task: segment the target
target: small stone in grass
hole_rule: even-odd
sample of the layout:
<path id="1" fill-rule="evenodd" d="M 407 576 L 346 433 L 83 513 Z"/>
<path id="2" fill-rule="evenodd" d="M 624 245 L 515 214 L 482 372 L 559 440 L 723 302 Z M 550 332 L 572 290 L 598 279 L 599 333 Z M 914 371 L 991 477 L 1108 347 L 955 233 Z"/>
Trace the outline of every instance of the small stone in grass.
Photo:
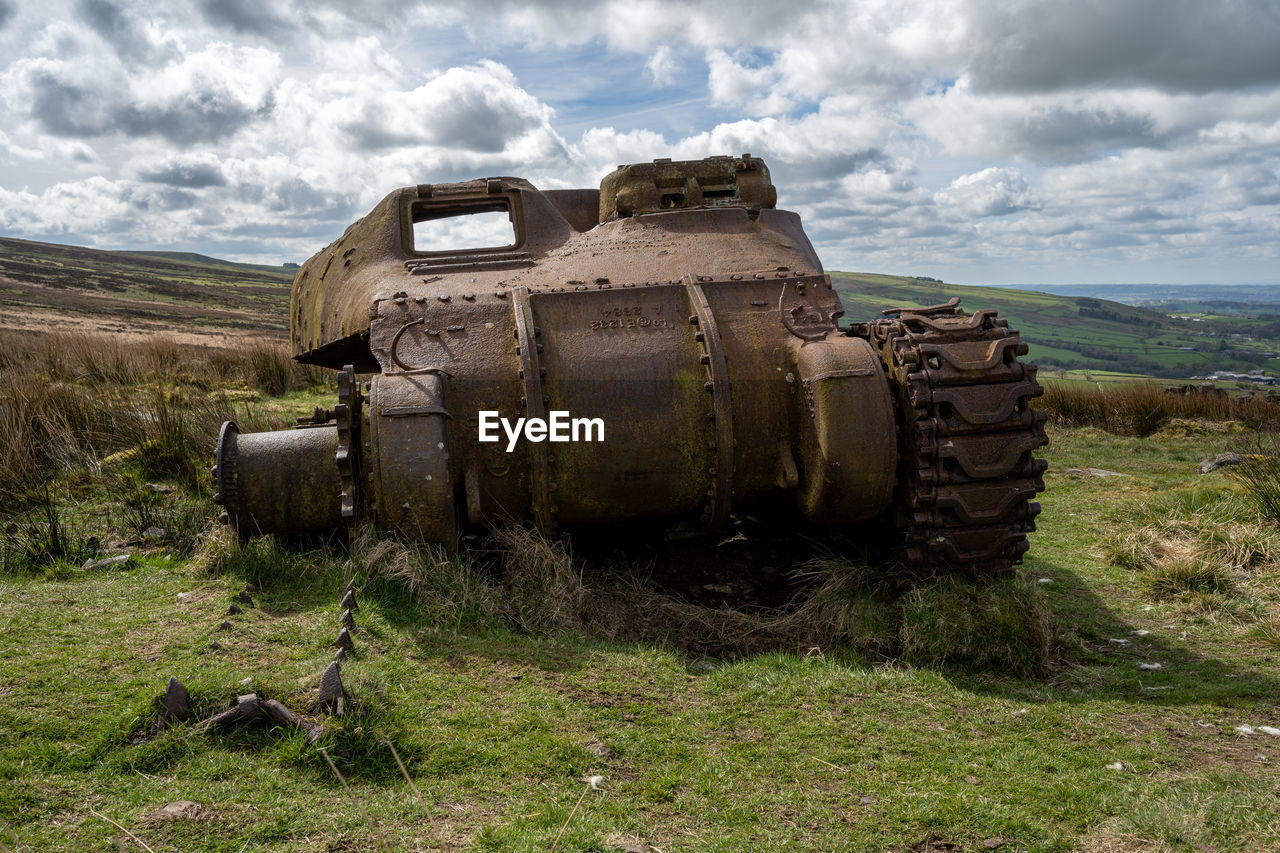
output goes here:
<path id="1" fill-rule="evenodd" d="M 870 805 L 875 803 L 877 799 L 873 796 L 867 795 L 863 795 L 859 797 L 860 804 L 865 805 Z"/>
<path id="2" fill-rule="evenodd" d="M 131 556 L 127 554 L 123 554 L 98 560 L 88 559 L 81 568 L 87 570 L 93 570 L 117 566 L 124 566 L 131 560 Z M 182 596 L 186 595 L 189 596 L 189 593 L 179 593 L 179 601 L 185 600 Z"/>
<path id="3" fill-rule="evenodd" d="M 237 599 L 243 603 L 252 606 L 253 602 L 251 594 L 246 590 L 241 589 L 237 595 Z"/>
<path id="4" fill-rule="evenodd" d="M 1269 726 L 1259 726 L 1256 730 L 1271 736 L 1280 736 L 1280 728 L 1277 728 Z"/>
<path id="5" fill-rule="evenodd" d="M 967 775 L 963 778 L 965 782 L 972 785 L 976 785 L 980 783 L 980 780 L 976 777 L 972 775 Z"/>
<path id="6" fill-rule="evenodd" d="M 243 611 L 237 604 L 233 603 L 228 607 L 228 615 L 237 615 L 242 613 Z"/>
<path id="7" fill-rule="evenodd" d="M 1256 733 L 1255 729 L 1251 726 L 1247 724 L 1243 724 L 1235 727 L 1235 731 L 1240 734 L 1246 736 L 1251 736 Z"/>
<path id="8" fill-rule="evenodd" d="M 997 836 L 985 839 L 984 839 L 983 844 L 984 848 L 992 850 L 997 849 L 1004 845 L 1007 841 L 1002 837 Z"/>
<path id="9" fill-rule="evenodd" d="M 189 714 L 189 694 L 185 687 L 175 678 L 171 677 L 168 682 L 162 705 L 162 714 L 163 718 L 183 719 Z"/>
<path id="10" fill-rule="evenodd" d="M 224 619 L 219 626 L 219 630 L 224 631 L 229 631 L 233 628 L 230 622 Z"/>
<path id="11" fill-rule="evenodd" d="M 210 651 L 216 651 L 221 648 L 220 644 L 215 640 L 210 642 L 208 647 Z"/>
<path id="12" fill-rule="evenodd" d="M 1144 670 L 1159 670 L 1163 668 L 1162 664 L 1157 662 L 1158 663 L 1138 663 L 1138 668 Z"/>
<path id="13" fill-rule="evenodd" d="M 616 752 L 605 743 L 597 741 L 590 741 L 585 745 L 585 749 L 592 754 L 603 759 L 610 759 L 616 757 Z"/>
<path id="14" fill-rule="evenodd" d="M 155 540 L 162 539 L 167 536 L 167 532 L 165 529 L 153 526 L 144 530 L 142 535 L 144 539 Z"/>
<path id="15" fill-rule="evenodd" d="M 1200 462 L 1198 468 L 1201 474 L 1206 474 L 1225 466 L 1230 465 L 1237 465 L 1245 462 L 1244 457 L 1239 454 L 1232 452 L 1225 452 L 1208 457 Z"/>
<path id="16" fill-rule="evenodd" d="M 147 817 L 148 822 L 161 822 L 175 820 L 188 820 L 192 821 L 199 820 L 205 816 L 206 808 L 197 802 L 186 800 L 180 800 L 168 804 Z"/>
<path id="17" fill-rule="evenodd" d="M 1051 584 L 1055 581 L 1051 578 L 1044 577 L 1046 578 L 1039 578 L 1038 581 L 1039 584 Z"/>
<path id="18" fill-rule="evenodd" d="M 1124 766 L 1122 762 L 1117 761 L 1110 764 L 1106 765 L 1106 769 L 1110 770 L 1119 771 L 1124 770 Z"/>
<path id="19" fill-rule="evenodd" d="M 1130 644 L 1130 640 L 1124 639 L 1110 638 L 1108 642 L 1115 645 L 1122 646 L 1126 646 Z"/>
<path id="20" fill-rule="evenodd" d="M 1135 636 L 1142 637 L 1149 635 L 1151 632 L 1145 629 L 1137 629 L 1132 632 Z"/>

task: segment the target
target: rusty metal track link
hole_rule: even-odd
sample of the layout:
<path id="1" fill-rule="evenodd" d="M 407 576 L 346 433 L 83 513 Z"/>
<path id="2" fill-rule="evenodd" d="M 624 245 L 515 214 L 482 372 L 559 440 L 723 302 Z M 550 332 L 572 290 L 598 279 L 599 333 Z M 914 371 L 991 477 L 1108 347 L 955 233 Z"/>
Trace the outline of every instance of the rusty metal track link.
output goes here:
<path id="1" fill-rule="evenodd" d="M 939 305 L 926 316 L 905 309 L 896 317 L 869 324 L 868 334 L 885 367 L 897 396 L 902 436 L 896 523 L 905 537 L 905 559 L 911 571 L 963 570 L 974 574 L 997 575 L 1011 573 L 1028 547 L 1027 536 L 1041 507 L 1032 500 L 1043 488 L 1044 461 L 1033 458 L 1033 451 L 1047 443 L 1043 413 L 1032 409 L 1029 401 L 1043 393 L 1035 377 L 1035 367 L 1017 360 L 1028 348 L 992 310 L 968 314 Z"/>

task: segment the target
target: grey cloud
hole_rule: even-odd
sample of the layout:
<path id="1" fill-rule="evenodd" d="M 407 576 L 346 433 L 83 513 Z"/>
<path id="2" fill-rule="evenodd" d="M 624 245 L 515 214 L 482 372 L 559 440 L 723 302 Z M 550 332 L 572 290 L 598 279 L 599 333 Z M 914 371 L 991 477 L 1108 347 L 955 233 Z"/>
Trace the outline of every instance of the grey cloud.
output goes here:
<path id="1" fill-rule="evenodd" d="M 366 104 L 358 117 L 341 125 L 342 130 L 352 142 L 358 150 L 369 152 L 382 151 L 399 147 L 421 144 L 427 141 L 427 136 L 422 128 L 407 129 L 391 127 L 392 120 L 378 104 Z"/>
<path id="2" fill-rule="evenodd" d="M 380 151 L 405 146 L 428 145 L 480 154 L 495 154 L 503 151 L 511 141 L 543 125 L 545 118 L 536 102 L 505 77 L 509 73 L 495 65 L 453 69 L 418 90 L 366 102 L 353 118 L 340 126 L 359 151 Z"/>
<path id="3" fill-rule="evenodd" d="M 1157 133 L 1150 117 L 1116 110 L 1092 109 L 1082 110 L 1060 107 L 1044 110 L 1031 110 L 1003 140 L 1006 146 L 1012 146 L 1018 153 L 1033 159 L 1063 162 L 1079 161 L 1099 151 L 1141 146 L 1152 147 L 1168 142 Z"/>
<path id="4" fill-rule="evenodd" d="M 199 200 L 195 194 L 189 191 L 175 188 L 166 188 L 154 196 L 156 206 L 161 210 L 168 211 L 187 209 L 196 206 Z"/>
<path id="5" fill-rule="evenodd" d="M 927 223 L 907 227 L 901 231 L 901 236 L 908 238 L 926 238 L 951 236 L 959 231 L 956 227 L 938 223 Z"/>
<path id="6" fill-rule="evenodd" d="M 815 182 L 827 184 L 851 173 L 873 169 L 892 170 L 893 157 L 882 149 L 877 148 L 829 154 L 810 158 L 787 158 L 785 154 L 773 154 L 767 147 L 759 149 L 759 156 L 765 156 L 770 164 L 771 175 L 781 181 L 789 182 Z"/>
<path id="7" fill-rule="evenodd" d="M 971 16 L 971 42 L 976 48 L 969 65 L 977 90 L 1027 92 L 1102 86 L 1149 86 L 1166 91 L 1201 92 L 1246 88 L 1280 82 L 1280 6 L 1272 0 L 1238 0 L 1228 3 L 1206 3 L 1201 0 L 1089 0 L 1069 3 L 1058 0 L 1024 0 L 1017 4 L 976 4 Z"/>
<path id="8" fill-rule="evenodd" d="M 167 104 L 152 106 L 126 105 L 116 112 L 116 128 L 130 135 L 157 135 L 177 143 L 192 143 L 222 139 L 231 135 L 257 118 L 270 113 L 275 103 L 270 96 L 261 107 L 246 104 L 225 93 L 210 90 L 201 92 L 188 92 L 178 99 Z"/>
<path id="9" fill-rule="evenodd" d="M 142 181 L 192 189 L 226 185 L 227 178 L 216 163 L 172 161 L 156 168 L 141 172 L 139 176 Z"/>
<path id="10" fill-rule="evenodd" d="M 99 135 L 111 124 L 111 118 L 100 94 L 58 78 L 46 71 L 40 71 L 30 76 L 27 80 L 32 99 L 32 115 L 47 131 L 55 135 L 67 137 L 78 137 Z"/>
<path id="11" fill-rule="evenodd" d="M 287 33 L 290 29 L 288 22 L 260 0 L 200 0 L 199 7 L 206 20 L 211 24 L 229 29 L 238 33 L 262 35 L 279 35 Z"/>
<path id="12" fill-rule="evenodd" d="M 268 189 L 270 200 L 267 205 L 268 209 L 280 211 L 287 211 L 295 215 L 318 216 L 329 219 L 353 217 L 354 213 L 350 198 L 344 196 L 327 193 L 298 178 L 292 178 Z"/>
<path id="13" fill-rule="evenodd" d="M 32 104 L 32 115 L 49 133 L 65 137 L 88 137 L 117 132 L 132 136 L 159 136 L 176 143 L 187 144 L 226 138 L 274 108 L 270 94 L 261 106 L 246 103 L 214 85 L 202 90 L 189 90 L 166 102 L 155 104 L 140 104 L 121 101 L 129 96 L 128 92 L 93 90 L 61 79 L 46 71 L 39 71 L 28 78 Z"/>
<path id="14" fill-rule="evenodd" d="M 16 14 L 16 9 L 12 3 L 7 0 L 0 0 L 0 29 L 1 31 Z"/>
<path id="15" fill-rule="evenodd" d="M 439 145 L 487 153 L 500 152 L 505 146 L 507 141 L 538 125 L 537 117 L 508 111 L 502 103 L 492 103 L 483 91 L 472 90 L 460 92 L 432 116 L 429 124 L 432 141 Z"/>
<path id="16" fill-rule="evenodd" d="M 77 10 L 81 18 L 93 28 L 99 34 L 109 38 L 115 36 L 128 27 L 128 22 L 119 7 L 107 0 L 81 0 L 77 5 Z"/>
<path id="17" fill-rule="evenodd" d="M 126 60 L 150 63 L 158 62 L 173 55 L 173 47 L 153 42 L 136 18 L 120 6 L 107 0 L 79 0 L 76 6 L 77 16 L 110 45 L 120 57 Z"/>

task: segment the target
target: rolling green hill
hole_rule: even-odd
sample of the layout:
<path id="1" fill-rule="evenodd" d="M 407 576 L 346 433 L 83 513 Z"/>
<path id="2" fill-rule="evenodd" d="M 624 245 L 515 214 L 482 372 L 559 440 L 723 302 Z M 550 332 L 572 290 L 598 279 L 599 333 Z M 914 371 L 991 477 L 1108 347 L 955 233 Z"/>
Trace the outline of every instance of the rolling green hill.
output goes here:
<path id="1" fill-rule="evenodd" d="M 878 316 L 882 308 L 938 304 L 958 295 L 965 310 L 995 308 L 1030 346 L 1030 359 L 1045 369 L 1084 369 L 1114 371 L 1164 377 L 1184 377 L 1218 371 L 1242 372 L 1257 369 L 1280 373 L 1280 339 L 1241 333 L 1239 319 L 1178 320 L 1158 311 L 1090 297 L 1063 296 L 1005 288 L 963 286 L 906 277 L 858 273 L 830 272 L 834 284 L 846 306 L 846 318 L 857 322 Z"/>
<path id="2" fill-rule="evenodd" d="M 292 269 L 235 263 L 192 253 L 101 250 L 0 237 L 0 325 L 25 328 L 95 329 L 105 331 L 234 331 L 279 336 L 287 332 Z M 997 308 L 1030 346 L 1030 357 L 1045 370 L 1090 370 L 1179 378 L 1219 371 L 1243 372 L 1258 369 L 1280 374 L 1280 326 L 1240 316 L 1177 319 L 1158 310 L 1091 297 L 1054 295 L 1017 289 L 955 285 L 927 279 L 864 273 L 830 272 L 845 305 L 848 321 L 876 318 L 883 307 L 932 305 L 959 296 L 965 309 Z"/>

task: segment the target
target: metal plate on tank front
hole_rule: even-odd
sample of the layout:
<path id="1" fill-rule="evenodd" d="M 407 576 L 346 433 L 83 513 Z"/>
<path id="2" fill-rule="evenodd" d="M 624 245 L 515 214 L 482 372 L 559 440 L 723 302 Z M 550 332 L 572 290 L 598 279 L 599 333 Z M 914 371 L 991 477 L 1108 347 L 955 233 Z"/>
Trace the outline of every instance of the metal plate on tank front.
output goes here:
<path id="1" fill-rule="evenodd" d="M 547 411 L 565 411 L 573 418 L 602 418 L 605 441 L 550 444 L 550 479 L 558 522 L 604 521 L 623 516 L 632 518 L 659 517 L 699 510 L 705 503 L 715 458 L 712 403 L 695 328 L 689 321 L 693 312 L 683 283 L 584 289 L 530 294 L 530 303 L 542 348 L 539 355 Z"/>

